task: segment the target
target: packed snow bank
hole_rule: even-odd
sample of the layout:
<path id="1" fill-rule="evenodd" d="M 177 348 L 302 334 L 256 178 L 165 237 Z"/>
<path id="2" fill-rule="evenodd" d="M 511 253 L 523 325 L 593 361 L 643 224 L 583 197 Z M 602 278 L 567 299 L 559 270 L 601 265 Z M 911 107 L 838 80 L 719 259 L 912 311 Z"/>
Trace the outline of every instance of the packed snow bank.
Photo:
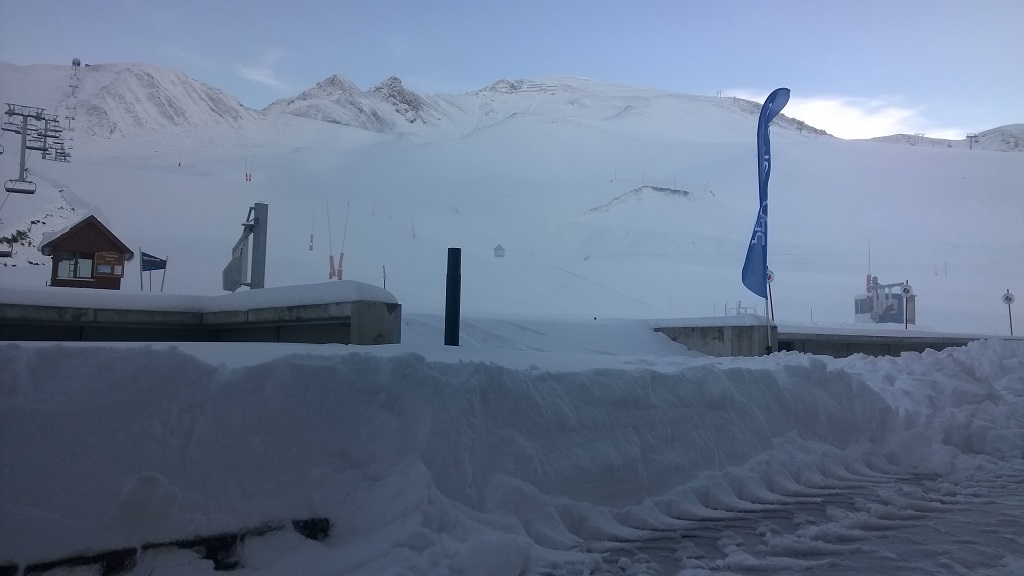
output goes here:
<path id="1" fill-rule="evenodd" d="M 327 515 L 335 524 L 331 538 L 301 559 L 305 569 L 381 573 L 405 570 L 502 574 L 549 565 L 594 567 L 596 543 L 643 539 L 693 520 L 754 509 L 851 480 L 911 472 L 967 475 L 997 458 L 1020 457 L 1024 447 L 1024 343 L 985 341 L 939 353 L 886 358 L 855 357 L 839 361 L 789 353 L 761 359 L 702 361 L 676 368 L 579 369 L 557 372 L 479 362 L 436 362 L 417 354 L 300 354 L 243 367 L 211 366 L 176 348 L 3 344 L 0 355 L 0 561 L 41 561 L 72 553 L 241 528 L 268 520 Z M 269 547 L 294 544 L 271 539 Z"/>

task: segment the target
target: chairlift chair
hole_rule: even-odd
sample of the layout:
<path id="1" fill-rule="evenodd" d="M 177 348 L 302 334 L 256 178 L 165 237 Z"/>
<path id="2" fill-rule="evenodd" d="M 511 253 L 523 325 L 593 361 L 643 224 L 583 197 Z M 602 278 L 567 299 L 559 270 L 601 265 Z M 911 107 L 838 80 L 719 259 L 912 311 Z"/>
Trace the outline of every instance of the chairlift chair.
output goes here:
<path id="1" fill-rule="evenodd" d="M 29 150 L 41 151 L 44 152 L 48 150 L 48 146 L 45 141 L 45 139 L 39 138 L 34 138 L 26 141 L 25 147 Z"/>
<path id="2" fill-rule="evenodd" d="M 35 194 L 37 186 L 33 181 L 25 180 L 17 180 L 12 179 L 5 181 L 4 190 L 9 193 L 26 194 Z"/>
<path id="3" fill-rule="evenodd" d="M 21 124 L 10 121 L 7 121 L 0 124 L 0 130 L 11 132 L 17 134 L 21 134 Z"/>

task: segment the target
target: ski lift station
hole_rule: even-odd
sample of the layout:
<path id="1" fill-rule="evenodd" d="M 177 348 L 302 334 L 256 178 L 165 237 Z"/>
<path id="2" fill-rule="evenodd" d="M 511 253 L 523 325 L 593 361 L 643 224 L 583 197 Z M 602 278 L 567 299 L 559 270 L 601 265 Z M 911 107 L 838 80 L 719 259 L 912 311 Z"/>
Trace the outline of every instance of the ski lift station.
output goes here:
<path id="1" fill-rule="evenodd" d="M 866 292 L 855 296 L 855 322 L 866 324 L 872 323 L 879 324 L 885 323 L 916 324 L 916 298 L 908 282 L 902 282 L 887 284 L 879 284 L 878 277 L 868 274 L 866 285 Z"/>

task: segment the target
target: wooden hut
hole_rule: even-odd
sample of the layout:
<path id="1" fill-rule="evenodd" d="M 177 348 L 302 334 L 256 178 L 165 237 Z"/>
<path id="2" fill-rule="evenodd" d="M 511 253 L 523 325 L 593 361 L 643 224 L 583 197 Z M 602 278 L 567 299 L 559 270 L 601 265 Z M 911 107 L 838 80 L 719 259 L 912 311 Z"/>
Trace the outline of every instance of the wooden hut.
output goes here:
<path id="1" fill-rule="evenodd" d="M 39 247 L 41 253 L 52 258 L 50 286 L 76 287 L 115 290 L 119 290 L 124 273 L 125 263 L 134 257 L 134 253 L 93 215 L 89 215 L 63 230 L 56 233 Z"/>

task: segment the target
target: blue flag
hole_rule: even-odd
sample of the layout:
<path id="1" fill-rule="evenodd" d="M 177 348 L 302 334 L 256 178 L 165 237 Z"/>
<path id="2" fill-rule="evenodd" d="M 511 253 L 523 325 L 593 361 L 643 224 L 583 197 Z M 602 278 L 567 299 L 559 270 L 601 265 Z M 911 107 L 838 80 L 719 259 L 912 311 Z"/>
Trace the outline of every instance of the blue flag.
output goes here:
<path id="1" fill-rule="evenodd" d="M 768 299 L 767 276 L 768 215 L 768 186 L 771 166 L 770 153 L 769 125 L 788 103 L 791 91 L 787 88 L 778 88 L 771 93 L 765 101 L 760 112 L 757 133 L 758 168 L 759 184 L 759 209 L 748 248 L 741 275 L 743 284 L 753 293 L 763 298 Z"/>

